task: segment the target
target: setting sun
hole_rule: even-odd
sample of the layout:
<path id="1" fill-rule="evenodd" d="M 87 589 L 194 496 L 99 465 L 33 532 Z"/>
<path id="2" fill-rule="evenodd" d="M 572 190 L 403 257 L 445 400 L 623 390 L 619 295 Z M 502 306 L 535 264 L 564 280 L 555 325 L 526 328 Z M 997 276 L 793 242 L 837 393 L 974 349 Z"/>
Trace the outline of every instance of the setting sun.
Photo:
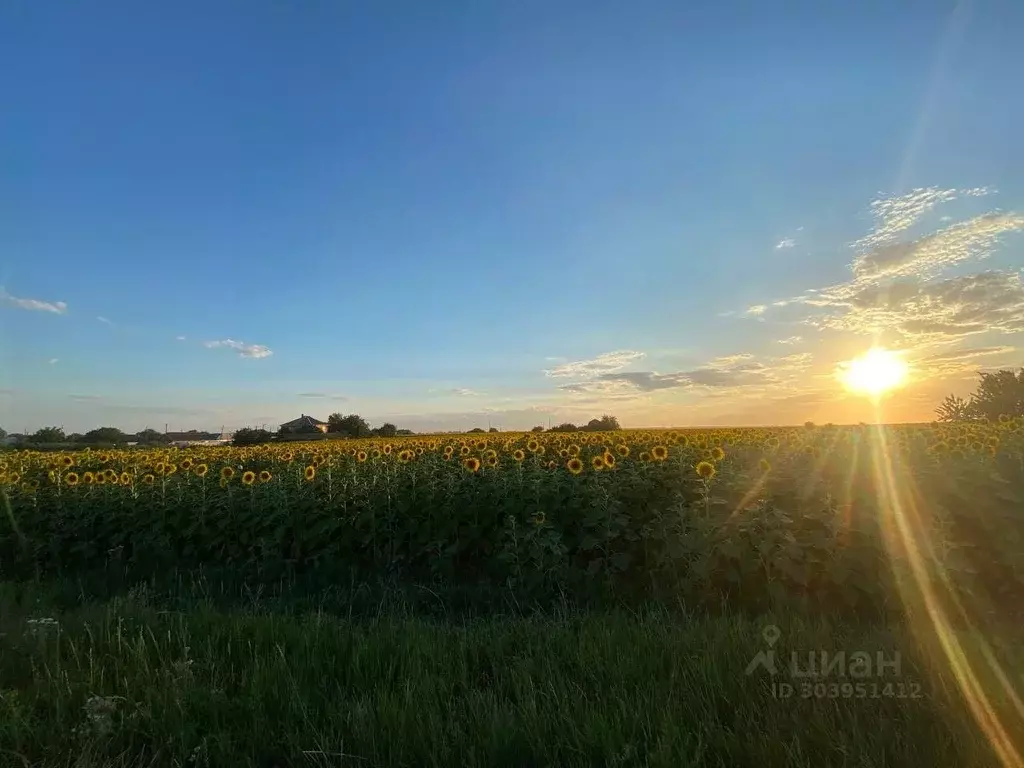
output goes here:
<path id="1" fill-rule="evenodd" d="M 882 348 L 872 348 L 860 356 L 840 366 L 837 375 L 848 390 L 855 393 L 876 397 L 902 386 L 907 379 L 908 367 L 899 354 Z"/>

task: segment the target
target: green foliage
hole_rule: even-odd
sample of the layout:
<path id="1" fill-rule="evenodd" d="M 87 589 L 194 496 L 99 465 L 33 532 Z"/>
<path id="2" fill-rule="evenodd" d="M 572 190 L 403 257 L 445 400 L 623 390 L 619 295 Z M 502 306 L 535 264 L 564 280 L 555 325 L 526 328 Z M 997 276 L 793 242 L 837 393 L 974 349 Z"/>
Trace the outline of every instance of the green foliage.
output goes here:
<path id="1" fill-rule="evenodd" d="M 979 384 L 968 400 L 952 395 L 947 396 L 936 410 L 938 421 L 951 422 L 985 419 L 992 421 L 1009 418 L 1024 416 L 1024 368 L 1015 374 L 1012 370 L 1005 369 L 994 372 L 979 372 Z"/>
<path id="2" fill-rule="evenodd" d="M 327 432 L 351 438 L 362 438 L 369 437 L 372 433 L 369 423 L 357 414 L 351 414 L 343 416 L 339 412 L 329 415 Z"/>
<path id="3" fill-rule="evenodd" d="M 235 446 L 252 446 L 270 442 L 273 438 L 273 434 L 267 430 L 246 427 L 238 430 L 234 433 L 232 443 Z"/>
<path id="4" fill-rule="evenodd" d="M 393 424 L 389 423 L 385 423 L 372 431 L 374 435 L 385 438 L 392 438 L 396 436 L 398 432 L 397 427 Z"/>
<path id="5" fill-rule="evenodd" d="M 275 593 L 248 589 L 235 594 L 231 605 L 214 606 L 208 581 L 166 595 L 140 584 L 105 602 L 79 598 L 81 585 L 52 582 L 21 590 L 0 584 L 0 742 L 5 765 L 50 768 L 117 766 L 378 766 L 566 766 L 790 766 L 804 768 L 846 764 L 854 754 L 858 765 L 895 767 L 996 765 L 990 742 L 972 720 L 951 669 L 931 663 L 909 630 L 793 620 L 788 616 L 714 618 L 657 611 L 512 615 L 462 622 L 410 618 L 406 603 L 386 594 L 369 620 L 353 621 L 345 610 L 362 592 L 336 583 L 341 614 L 279 601 Z M 762 632 L 769 622 L 780 627 L 779 658 L 815 649 L 901 656 L 900 678 L 824 681 L 837 687 L 823 698 L 803 695 L 798 680 L 792 700 L 773 700 L 766 673 L 747 674 L 748 663 L 765 649 Z M 1016 716 L 1009 697 L 989 697 L 1002 723 Z M 998 658 L 1011 680 L 1020 676 L 1019 652 Z M 959 637 L 967 653 L 990 649 L 990 638 Z"/>
<path id="6" fill-rule="evenodd" d="M 37 444 L 58 443 L 63 443 L 67 439 L 63 429 L 55 426 L 41 428 L 34 433 L 29 437 L 29 442 Z"/>
<path id="7" fill-rule="evenodd" d="M 83 435 L 77 442 L 88 445 L 119 445 L 124 444 L 127 440 L 127 436 L 119 429 L 112 427 L 104 427 L 91 430 Z"/>

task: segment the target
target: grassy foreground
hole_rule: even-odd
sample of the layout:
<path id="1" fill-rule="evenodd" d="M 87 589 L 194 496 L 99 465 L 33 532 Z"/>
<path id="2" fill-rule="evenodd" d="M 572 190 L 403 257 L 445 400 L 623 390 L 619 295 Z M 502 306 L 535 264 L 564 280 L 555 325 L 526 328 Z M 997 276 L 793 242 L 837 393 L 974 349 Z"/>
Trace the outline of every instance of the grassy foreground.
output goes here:
<path id="1" fill-rule="evenodd" d="M 167 600 L 142 587 L 123 595 L 69 604 L 48 586 L 0 585 L 0 765 L 65 766 L 539 765 L 764 766 L 984 766 L 997 764 L 987 740 L 973 723 L 948 670 L 905 629 L 860 627 L 786 618 L 694 617 L 665 611 L 564 613 L 430 619 L 390 605 L 374 616 L 351 617 L 302 608 L 268 610 L 259 600 L 227 606 L 192 596 Z M 779 655 L 817 650 L 902 654 L 899 675 L 868 679 L 865 697 L 835 691 L 804 697 L 797 679 L 792 699 L 774 699 L 766 672 L 745 673 L 750 660 L 767 647 L 761 633 L 768 623 L 780 627 Z M 1017 680 L 1024 666 L 1009 656 L 1003 666 Z M 886 696 L 884 683 L 898 686 Z"/>

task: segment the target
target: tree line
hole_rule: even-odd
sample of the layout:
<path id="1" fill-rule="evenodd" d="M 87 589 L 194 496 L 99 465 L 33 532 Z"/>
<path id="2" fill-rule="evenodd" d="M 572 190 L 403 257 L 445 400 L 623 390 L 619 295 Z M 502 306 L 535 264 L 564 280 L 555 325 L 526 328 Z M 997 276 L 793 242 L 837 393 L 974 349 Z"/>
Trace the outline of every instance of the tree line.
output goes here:
<path id="1" fill-rule="evenodd" d="M 966 399 L 952 394 L 948 395 L 935 411 L 937 420 L 941 422 L 953 422 L 987 420 L 995 421 L 1002 417 L 1015 417 L 1024 416 L 1024 367 L 1017 373 L 1009 369 L 992 372 L 979 373 L 980 380 L 975 391 Z"/>

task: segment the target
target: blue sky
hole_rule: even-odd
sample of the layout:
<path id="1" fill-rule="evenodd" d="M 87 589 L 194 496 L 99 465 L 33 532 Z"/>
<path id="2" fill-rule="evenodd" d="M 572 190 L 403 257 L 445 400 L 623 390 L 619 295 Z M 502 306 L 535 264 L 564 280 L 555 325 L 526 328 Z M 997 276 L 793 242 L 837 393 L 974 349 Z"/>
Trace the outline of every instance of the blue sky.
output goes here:
<path id="1" fill-rule="evenodd" d="M 867 405 L 843 393 L 834 366 L 879 342 L 904 352 L 913 378 L 887 405 L 892 419 L 926 419 L 946 391 L 966 391 L 978 368 L 1022 364 L 1024 230 L 1024 101 L 1015 97 L 1024 65 L 1024 7 L 1012 2 L 793 3 L 562 2 L 314 3 L 21 3 L 0 8 L 0 86 L 6 109 L 0 128 L 0 425 L 11 431 L 42 426 L 233 427 L 343 410 L 420 429 L 461 429 L 487 421 L 509 428 L 614 413 L 631 426 L 861 420 Z"/>

